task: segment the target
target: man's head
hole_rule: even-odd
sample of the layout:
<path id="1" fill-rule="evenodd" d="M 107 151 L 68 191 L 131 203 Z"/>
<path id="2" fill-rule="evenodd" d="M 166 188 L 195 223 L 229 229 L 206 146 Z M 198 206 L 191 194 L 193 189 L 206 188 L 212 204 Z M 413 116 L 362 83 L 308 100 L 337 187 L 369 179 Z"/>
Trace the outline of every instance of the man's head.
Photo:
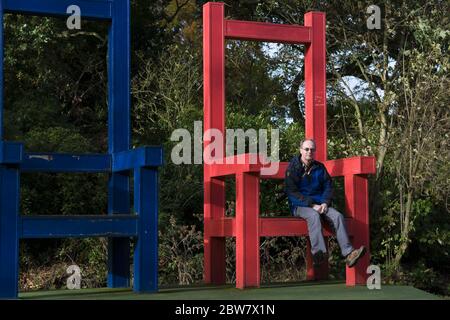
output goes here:
<path id="1" fill-rule="evenodd" d="M 316 145 L 314 140 L 310 139 L 304 139 L 300 144 L 300 151 L 302 160 L 308 163 L 315 159 L 314 158 L 314 157 L 316 149 Z"/>

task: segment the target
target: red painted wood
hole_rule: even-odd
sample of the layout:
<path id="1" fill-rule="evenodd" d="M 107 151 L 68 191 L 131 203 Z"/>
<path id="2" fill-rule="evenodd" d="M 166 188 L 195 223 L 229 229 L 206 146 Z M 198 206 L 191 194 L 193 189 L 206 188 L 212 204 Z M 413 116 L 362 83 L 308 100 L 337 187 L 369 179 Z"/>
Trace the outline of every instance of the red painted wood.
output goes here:
<path id="1" fill-rule="evenodd" d="M 225 124 L 225 93 L 224 89 L 225 81 L 225 67 L 224 63 L 225 55 L 223 23 L 223 19 L 224 9 L 222 4 L 216 3 L 207 3 L 204 7 L 203 15 L 204 31 L 203 29 L 204 83 L 204 121 L 203 125 L 205 131 L 211 128 L 215 128 L 224 132 Z M 204 236 L 204 283 L 225 284 L 226 280 L 225 249 L 225 238 L 212 236 Z M 225 215 L 225 183 L 217 179 L 213 179 L 210 174 L 211 166 L 204 164 L 204 213 L 205 219 L 212 218 L 223 218 Z M 205 148 L 209 142 L 205 142 Z"/>
<path id="2" fill-rule="evenodd" d="M 225 284 L 226 280 L 226 271 L 225 238 L 216 236 L 215 233 L 205 233 L 204 240 L 204 280 L 206 283 Z M 217 179 L 212 179 L 205 181 L 204 190 L 205 201 L 204 204 L 204 213 L 205 219 L 218 218 L 223 218 L 225 215 L 225 183 Z M 205 224 L 205 229 L 207 228 L 207 224 Z"/>
<path id="3" fill-rule="evenodd" d="M 215 219 L 205 218 L 204 223 L 204 233 L 205 237 L 235 237 L 235 217 L 226 217 L 221 219 Z"/>
<path id="4" fill-rule="evenodd" d="M 309 238 L 307 242 L 306 255 L 306 279 L 309 280 L 315 280 L 315 274 L 313 266 L 313 259 L 311 251 L 311 245 L 309 240 Z"/>
<path id="5" fill-rule="evenodd" d="M 305 26 L 311 27 L 312 40 L 310 44 L 306 46 L 305 59 L 305 89 L 306 137 L 315 139 L 316 144 L 316 160 L 323 161 L 327 160 L 326 109 L 326 70 L 325 57 L 326 53 L 325 40 L 325 13 L 321 12 L 309 12 L 304 15 Z"/>
<path id="6" fill-rule="evenodd" d="M 259 225 L 259 176 L 247 173 L 240 173 L 236 175 L 236 219 L 235 225 L 236 235 L 236 287 L 241 289 L 245 287 L 258 287 L 260 284 L 260 259 L 259 246 L 260 242 Z"/>
<path id="7" fill-rule="evenodd" d="M 295 217 L 280 217 L 274 218 L 270 217 L 260 217 L 260 232 L 261 236 L 308 236 L 308 231 L 306 222 L 304 219 Z M 332 236 L 333 234 L 331 228 L 325 224 L 323 231 L 324 236 Z M 352 223 L 354 222 L 350 219 L 346 219 L 346 225 L 347 231 L 351 234 L 353 226 Z"/>
<path id="8" fill-rule="evenodd" d="M 221 161 L 221 163 L 217 163 L 211 166 L 210 173 L 211 177 L 220 177 L 224 178 L 228 176 L 233 176 L 238 173 L 249 172 L 259 173 L 264 165 L 262 165 L 259 159 L 257 154 L 241 154 L 236 156 L 224 157 Z"/>
<path id="9" fill-rule="evenodd" d="M 305 26 L 278 25 L 274 24 L 224 19 L 224 3 L 206 3 L 203 8 L 204 102 L 204 131 L 216 129 L 225 134 L 225 39 L 251 40 L 306 44 L 305 69 L 306 137 L 315 139 L 317 146 L 316 159 L 324 163 L 331 177 L 345 176 L 346 213 L 352 217 L 346 220 L 347 230 L 352 237 L 354 246 L 369 245 L 368 196 L 367 175 L 376 172 L 374 157 L 356 157 L 334 160 L 327 160 L 326 98 L 326 81 L 325 14 L 321 12 L 310 12 L 305 14 Z M 279 172 L 273 175 L 261 174 L 262 163 L 250 161 L 250 154 L 224 158 L 222 163 L 204 164 L 204 279 L 206 283 L 225 284 L 225 238 L 236 236 L 236 287 L 241 288 L 260 285 L 259 238 L 263 236 L 307 236 L 306 222 L 299 218 L 259 218 L 259 179 L 283 179 L 288 163 L 281 161 Z M 236 176 L 236 218 L 225 217 L 225 186 L 224 177 Z M 367 254 L 363 260 L 353 269 L 347 269 L 347 286 L 363 283 L 366 277 L 365 272 L 371 256 Z M 327 264 L 320 270 L 311 270 L 312 261 L 309 253 L 307 264 L 309 278 L 325 278 L 328 274 Z M 328 226 L 324 226 L 324 236 L 331 236 L 331 231 Z M 211 142 L 205 140 L 204 149 Z M 244 157 L 243 163 L 237 161 L 240 157 Z"/>
<path id="10" fill-rule="evenodd" d="M 333 160 L 328 160 L 323 162 L 330 176 L 334 177 L 338 177 L 348 175 L 354 175 L 359 174 L 359 175 L 376 174 L 376 164 L 375 157 L 371 156 L 358 156 L 348 158 Z M 267 175 L 261 174 L 261 178 L 266 179 L 284 179 L 289 162 L 279 162 L 279 170 L 277 174 L 271 175 Z"/>
<path id="11" fill-rule="evenodd" d="M 370 263 L 369 218 L 368 187 L 368 179 L 365 177 L 357 175 L 349 175 L 345 177 L 345 195 L 346 211 L 349 216 L 353 218 L 353 232 L 352 243 L 355 248 L 359 248 L 362 244 L 366 247 L 368 251 L 365 256 L 361 258 L 357 265 L 352 268 L 346 267 L 346 282 L 347 286 L 353 286 L 357 284 L 366 284 L 367 275 L 366 270 Z"/>
<path id="12" fill-rule="evenodd" d="M 353 157 L 335 160 L 328 160 L 324 162 L 328 172 L 332 177 L 336 177 L 350 175 L 364 174 L 364 175 L 376 173 L 376 164 L 375 157 L 371 156 L 356 156 L 358 157 Z"/>
<path id="13" fill-rule="evenodd" d="M 308 234 L 307 225 L 305 220 L 301 218 L 287 216 L 285 217 L 259 217 L 259 231 L 260 237 L 287 236 L 307 236 Z M 213 219 L 209 218 L 204 221 L 204 230 L 205 236 L 212 237 L 212 236 L 219 237 L 236 237 L 236 221 L 234 217 L 226 217 L 224 218 Z M 349 235 L 353 235 L 353 224 L 354 220 L 346 217 L 346 228 Z M 323 230 L 324 236 L 332 236 L 333 234 L 331 228 L 325 223 Z"/>
<path id="14" fill-rule="evenodd" d="M 245 21 L 225 20 L 225 37 L 228 39 L 246 40 L 259 41 L 296 44 L 303 43 L 310 43 L 311 39 L 311 29 L 305 26 L 293 25 L 286 25 L 267 23 Z"/>

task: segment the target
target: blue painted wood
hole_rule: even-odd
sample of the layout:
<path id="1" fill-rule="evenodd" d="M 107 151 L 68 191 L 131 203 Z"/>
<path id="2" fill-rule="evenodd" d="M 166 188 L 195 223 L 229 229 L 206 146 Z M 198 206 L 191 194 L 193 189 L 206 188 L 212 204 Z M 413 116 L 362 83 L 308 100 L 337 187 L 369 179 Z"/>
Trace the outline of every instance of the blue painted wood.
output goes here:
<path id="1" fill-rule="evenodd" d="M 112 170 L 116 172 L 128 170 L 135 168 L 146 167 L 152 167 L 161 166 L 163 163 L 163 153 L 161 147 L 151 146 L 147 146 L 112 154 Z"/>
<path id="2" fill-rule="evenodd" d="M 19 223 L 19 234 L 20 238 L 65 238 L 69 237 L 74 238 L 99 237 L 132 237 L 137 236 L 137 230 L 138 220 L 135 215 L 118 215 L 110 216 L 92 215 L 66 216 L 44 215 L 38 215 L 36 216 L 21 216 Z"/>
<path id="3" fill-rule="evenodd" d="M 130 150 L 130 53 L 129 0 L 124 0 L 114 3 L 113 10 L 113 20 L 109 28 L 108 59 L 108 106 L 109 110 L 108 119 L 108 139 L 109 154 Z"/>
<path id="4" fill-rule="evenodd" d="M 4 69 L 3 65 L 4 61 L 4 49 L 3 20 L 4 14 L 3 5 L 3 1 L 0 0 L 0 142 L 3 138 L 3 131 L 4 131 L 3 127 L 4 125 L 3 120 L 4 99 L 3 95 L 4 81 Z"/>
<path id="5" fill-rule="evenodd" d="M 111 156 L 108 154 L 73 154 L 51 153 L 26 153 L 20 167 L 22 172 L 72 172 L 95 173 L 109 173 L 111 170 Z"/>
<path id="6" fill-rule="evenodd" d="M 19 244 L 18 229 L 19 207 L 19 172 L 17 167 L 9 167 L 0 165 L 0 298 L 13 298 L 17 297 L 18 289 L 18 274 Z"/>
<path id="7" fill-rule="evenodd" d="M 23 158 L 23 144 L 21 143 L 0 141 L 0 164 L 18 164 L 22 162 Z"/>
<path id="8" fill-rule="evenodd" d="M 66 10 L 68 6 L 74 4 L 80 6 L 82 18 L 112 19 L 109 31 L 108 66 L 108 102 L 108 154 L 86 154 L 78 155 L 55 153 L 24 153 L 22 143 L 3 142 L 3 23 L 0 24 L 0 297 L 12 298 L 17 297 L 18 271 L 18 238 L 95 237 L 108 237 L 108 287 L 128 287 L 130 274 L 129 262 L 130 254 L 130 237 L 137 237 L 136 250 L 134 254 L 135 264 L 135 291 L 145 292 L 157 290 L 157 278 L 158 256 L 157 252 L 158 198 L 158 180 L 157 167 L 163 164 L 163 156 L 161 147 L 146 147 L 130 150 L 130 0 L 0 0 L 0 23 L 3 18 L 3 12 L 39 15 L 67 16 Z M 27 172 L 110 172 L 108 186 L 108 216 L 19 216 L 20 171 Z M 129 170 L 135 170 L 135 192 L 134 197 L 136 215 L 130 215 Z"/>
<path id="9" fill-rule="evenodd" d="M 134 171 L 134 205 L 136 214 L 140 217 L 140 223 L 138 229 L 138 236 L 134 253 L 134 292 L 153 292 L 157 290 L 158 286 L 158 192 L 158 173 L 156 169 L 140 168 Z"/>
<path id="10" fill-rule="evenodd" d="M 111 154 L 123 151 L 129 150 L 130 142 L 130 29 L 130 4 L 129 0 L 114 2 L 112 13 L 113 18 L 109 29 L 108 66 L 108 104 L 108 152 Z M 130 245 L 128 237 L 109 239 L 108 252 L 108 287 L 128 287 L 130 275 Z M 129 213 L 130 207 L 129 176 L 119 173 L 113 173 L 110 177 L 108 191 L 108 214 Z"/>
<path id="11" fill-rule="evenodd" d="M 112 288 L 125 287 L 129 287 L 130 283 L 130 242 L 129 238 L 108 238 L 108 272 L 107 285 Z M 112 174 L 109 180 L 108 205 L 108 214 L 112 216 L 116 214 L 129 214 L 130 207 L 129 179 L 128 174 L 124 175 L 120 174 Z"/>
<path id="12" fill-rule="evenodd" d="M 4 11 L 10 13 L 16 13 L 36 15 L 55 16 L 70 16 L 66 13 L 68 7 L 71 5 L 76 5 L 80 7 L 82 18 L 91 19 L 111 19 L 112 5 L 112 1 L 106 0 L 3 0 L 4 4 Z"/>

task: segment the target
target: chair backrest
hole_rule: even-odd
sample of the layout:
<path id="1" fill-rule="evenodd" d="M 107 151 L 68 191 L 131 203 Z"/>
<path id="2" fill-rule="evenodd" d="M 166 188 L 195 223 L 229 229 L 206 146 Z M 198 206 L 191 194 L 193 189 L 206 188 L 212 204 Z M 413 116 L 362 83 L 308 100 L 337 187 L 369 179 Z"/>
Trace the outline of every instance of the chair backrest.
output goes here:
<path id="1" fill-rule="evenodd" d="M 205 28 L 203 32 L 204 80 L 204 131 L 211 129 L 218 129 L 224 134 L 226 128 L 225 105 L 225 40 L 229 39 L 274 42 L 296 44 L 302 44 L 306 45 L 305 60 L 305 83 L 306 137 L 315 139 L 317 147 L 316 159 L 324 162 L 327 158 L 326 99 L 326 75 L 325 12 L 309 12 L 304 15 L 304 26 L 229 20 L 224 18 L 224 4 L 219 2 L 208 2 L 204 7 L 203 15 Z M 205 149 L 210 142 L 205 141 Z"/>
<path id="2" fill-rule="evenodd" d="M 3 92 L 3 53 L 4 49 L 3 28 L 3 19 L 4 13 L 26 14 L 34 15 L 68 17 L 67 9 L 72 5 L 77 5 L 80 9 L 81 18 L 95 20 L 110 21 L 108 38 L 109 42 L 108 51 L 108 147 L 109 153 L 129 150 L 130 143 L 130 36 L 129 15 L 130 11 L 129 0 L 41 0 L 37 1 L 25 0 L 1 0 L 0 5 L 0 54 L 0 142 L 3 138 L 3 109 L 4 105 Z"/>

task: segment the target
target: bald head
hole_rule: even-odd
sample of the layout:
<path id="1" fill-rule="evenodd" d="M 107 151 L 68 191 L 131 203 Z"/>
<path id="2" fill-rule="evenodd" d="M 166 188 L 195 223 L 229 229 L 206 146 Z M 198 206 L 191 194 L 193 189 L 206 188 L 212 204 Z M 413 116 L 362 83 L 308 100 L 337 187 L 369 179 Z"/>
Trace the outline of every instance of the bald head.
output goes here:
<path id="1" fill-rule="evenodd" d="M 301 142 L 300 147 L 301 160 L 306 164 L 307 164 L 311 163 L 314 159 L 316 149 L 316 145 L 314 140 L 312 139 L 306 139 Z"/>
<path id="2" fill-rule="evenodd" d="M 305 142 L 309 142 L 312 143 L 314 148 L 316 147 L 316 144 L 314 139 L 305 139 L 301 141 L 299 145 L 300 149 L 302 148 Z"/>

